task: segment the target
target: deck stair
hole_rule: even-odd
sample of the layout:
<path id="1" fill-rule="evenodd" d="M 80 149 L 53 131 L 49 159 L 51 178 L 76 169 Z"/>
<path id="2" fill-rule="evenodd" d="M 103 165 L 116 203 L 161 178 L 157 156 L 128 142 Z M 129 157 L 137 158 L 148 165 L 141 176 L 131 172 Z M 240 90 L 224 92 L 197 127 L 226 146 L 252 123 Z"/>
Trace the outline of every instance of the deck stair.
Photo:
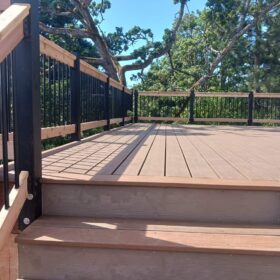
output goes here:
<path id="1" fill-rule="evenodd" d="M 272 184 L 266 188 L 262 185 L 214 184 L 207 185 L 191 183 L 187 180 L 173 178 L 173 184 L 170 178 L 161 179 L 161 183 L 154 178 L 139 178 L 138 182 L 130 182 L 127 177 L 116 180 L 113 175 L 110 180 L 103 180 L 101 175 L 94 182 L 78 181 L 70 183 L 45 180 L 43 187 L 43 216 L 29 227 L 18 237 L 20 262 L 20 279 L 57 279 L 140 280 L 144 279 L 177 280 L 187 279 L 208 280 L 246 280 L 250 279 L 269 280 L 280 279 L 280 250 L 279 201 L 280 197 L 279 188 Z"/>

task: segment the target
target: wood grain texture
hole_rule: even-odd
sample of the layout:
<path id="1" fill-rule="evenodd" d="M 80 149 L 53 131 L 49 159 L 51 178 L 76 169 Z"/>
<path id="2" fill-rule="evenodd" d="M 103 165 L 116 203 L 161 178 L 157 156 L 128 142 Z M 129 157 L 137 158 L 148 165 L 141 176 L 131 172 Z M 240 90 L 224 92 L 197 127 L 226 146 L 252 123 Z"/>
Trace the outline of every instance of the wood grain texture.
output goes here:
<path id="1" fill-rule="evenodd" d="M 41 54 L 43 54 L 56 60 L 71 67 L 74 67 L 74 63 L 76 59 L 76 56 L 67 51 L 53 42 L 42 36 L 40 36 L 40 50 Z"/>
<path id="2" fill-rule="evenodd" d="M 44 140 L 54 138 L 56 137 L 69 135 L 75 133 L 76 129 L 76 125 L 66 125 L 62 126 L 52 127 L 42 128 L 41 131 L 41 139 Z"/>
<path id="3" fill-rule="evenodd" d="M 1 47 L 0 52 L 0 63 L 10 54 L 12 50 L 14 50 L 16 46 L 20 43 L 24 36 L 23 29 L 23 23 L 21 22 L 11 31 L 10 35 L 3 39 L 0 39 L 0 43 Z M 0 16 L 1 18 L 1 14 Z"/>
<path id="4" fill-rule="evenodd" d="M 80 62 L 80 66 L 81 72 L 85 73 L 104 82 L 107 82 L 108 76 L 104 73 L 101 72 L 91 65 L 86 62 L 82 60 Z"/>
<path id="5" fill-rule="evenodd" d="M 13 235 L 10 235 L 4 247 L 0 252 L 0 279 L 3 280 L 14 280 L 18 279 L 18 248 L 16 242 L 15 244 L 15 239 L 16 235 L 12 234 Z"/>
<path id="6" fill-rule="evenodd" d="M 30 5 L 28 4 L 13 4 L 0 15 L 0 37 L 1 47 L 3 41 L 6 37 L 10 36 L 13 31 L 14 31 L 16 27 L 17 27 L 24 22 L 23 21 L 29 14 L 30 9 Z"/>
<path id="7" fill-rule="evenodd" d="M 17 220 L 21 210 L 27 198 L 28 193 L 27 189 L 28 179 L 28 172 L 26 172 L 22 171 L 20 175 L 20 188 L 16 190 L 15 186 L 11 191 L 9 196 L 10 198 L 10 202 L 11 208 L 7 209 L 3 206 L 0 212 L 0 251 L 4 246 L 11 233 L 14 226 Z"/>
<path id="8" fill-rule="evenodd" d="M 115 80 L 110 78 L 110 85 L 115 88 L 120 89 L 118 90 L 123 91 L 124 87 L 124 86 L 119 83 L 119 82 Z"/>

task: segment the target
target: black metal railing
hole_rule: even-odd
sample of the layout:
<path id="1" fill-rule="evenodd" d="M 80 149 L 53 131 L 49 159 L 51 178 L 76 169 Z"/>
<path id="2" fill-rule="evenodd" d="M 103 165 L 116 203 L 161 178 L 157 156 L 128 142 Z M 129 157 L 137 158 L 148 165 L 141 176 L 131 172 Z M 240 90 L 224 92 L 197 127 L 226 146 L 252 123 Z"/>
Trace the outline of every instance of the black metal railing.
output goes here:
<path id="1" fill-rule="evenodd" d="M 280 124 L 280 94 L 276 93 L 213 93 L 209 92 L 201 93 L 202 92 L 195 93 L 194 91 L 190 93 L 162 92 L 143 92 L 139 94 L 139 101 L 138 112 L 140 120 L 161 120 L 180 121 L 193 123 L 195 122 L 240 123 L 248 123 L 249 126 L 255 123 L 269 123 Z"/>
<path id="2" fill-rule="evenodd" d="M 40 79 L 41 97 L 41 121 L 42 127 L 49 127 L 63 125 L 71 123 L 71 95 L 70 74 L 70 70 L 71 70 L 69 66 L 49 57 L 45 55 L 41 55 L 40 59 L 41 63 Z"/>
<path id="3" fill-rule="evenodd" d="M 84 73 L 81 73 L 81 122 L 89 122 L 94 121 L 101 120 L 105 118 L 105 99 L 106 83 L 96 78 Z"/>
<path id="4" fill-rule="evenodd" d="M 0 111 L 1 121 L 0 125 L 1 137 L 1 145 L 0 150 L 2 151 L 0 154 L 0 160 L 2 165 L 3 175 L 3 180 L 2 178 L 3 186 L 3 193 L 5 208 L 8 209 L 10 205 L 9 198 L 9 189 L 10 185 L 9 174 L 9 162 L 14 159 L 13 155 L 14 155 L 13 145 L 9 144 L 12 143 L 12 132 L 14 128 L 14 88 L 13 79 L 14 75 L 13 54 L 9 54 L 0 64 Z M 18 182 L 17 185 L 18 188 Z"/>

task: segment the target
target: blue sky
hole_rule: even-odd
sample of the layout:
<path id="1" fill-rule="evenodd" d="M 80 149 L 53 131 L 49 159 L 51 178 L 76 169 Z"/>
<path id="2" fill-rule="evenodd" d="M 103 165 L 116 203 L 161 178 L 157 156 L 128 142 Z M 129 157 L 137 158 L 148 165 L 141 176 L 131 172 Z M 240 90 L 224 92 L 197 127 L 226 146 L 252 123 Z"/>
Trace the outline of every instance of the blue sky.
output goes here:
<path id="1" fill-rule="evenodd" d="M 116 26 L 123 27 L 125 31 L 136 25 L 145 28 L 149 28 L 153 31 L 155 40 L 161 40 L 165 28 L 170 28 L 174 20 L 176 13 L 178 10 L 178 5 L 174 5 L 172 0 L 111 0 L 112 8 L 106 12 L 104 21 L 102 24 L 102 28 L 106 33 L 114 31 Z M 203 9 L 205 6 L 206 0 L 192 0 L 188 3 L 190 10 L 194 11 Z M 128 77 L 128 81 L 131 86 L 131 84 Z"/>

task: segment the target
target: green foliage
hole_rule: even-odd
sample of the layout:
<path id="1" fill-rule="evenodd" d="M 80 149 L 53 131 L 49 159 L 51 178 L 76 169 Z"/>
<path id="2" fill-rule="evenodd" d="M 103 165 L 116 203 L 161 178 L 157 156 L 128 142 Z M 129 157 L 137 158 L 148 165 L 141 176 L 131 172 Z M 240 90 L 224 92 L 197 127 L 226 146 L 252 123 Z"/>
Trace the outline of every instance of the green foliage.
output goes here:
<path id="1" fill-rule="evenodd" d="M 244 9 L 243 5 L 245 1 L 237 0 L 232 0 L 228 1 L 222 0 L 208 0 L 205 8 L 202 12 L 187 14 L 178 34 L 176 43 L 173 47 L 169 55 L 154 63 L 147 74 L 141 77 L 143 82 L 137 87 L 141 90 L 172 90 L 181 89 L 186 90 L 192 86 L 199 78 L 207 74 L 212 63 L 217 55 L 217 51 L 221 50 L 226 47 L 226 42 L 231 39 L 237 27 Z M 280 16 L 279 9 L 271 13 L 262 23 L 257 25 L 241 38 L 232 50 L 218 66 L 213 75 L 209 80 L 198 89 L 202 91 L 247 91 L 254 90 L 259 91 L 280 92 L 280 86 L 279 76 L 280 68 L 280 55 L 279 51 L 280 35 Z M 245 23 L 250 22 L 252 13 L 260 12 L 262 8 L 268 1 L 258 0 L 256 5 L 252 6 L 249 10 L 249 15 L 245 19 Z"/>

